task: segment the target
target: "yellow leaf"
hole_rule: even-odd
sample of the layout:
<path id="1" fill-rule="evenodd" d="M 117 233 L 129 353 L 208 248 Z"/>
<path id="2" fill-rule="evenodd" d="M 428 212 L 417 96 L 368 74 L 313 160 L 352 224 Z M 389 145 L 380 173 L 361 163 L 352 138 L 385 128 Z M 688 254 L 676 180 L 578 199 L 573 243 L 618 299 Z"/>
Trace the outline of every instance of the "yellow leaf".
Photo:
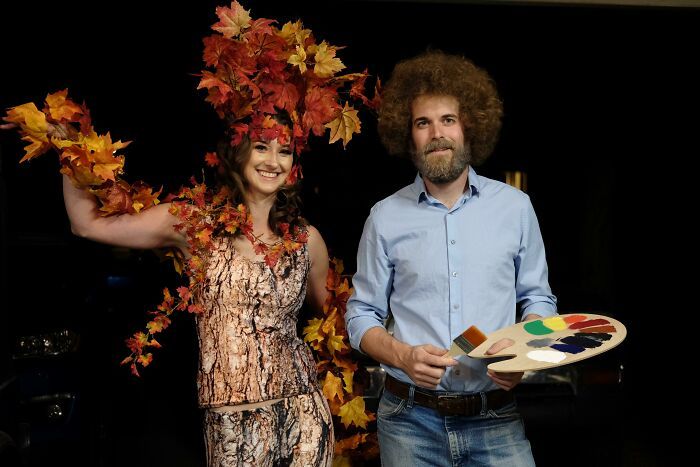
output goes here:
<path id="1" fill-rule="evenodd" d="M 329 145 L 337 141 L 337 140 L 342 139 L 344 148 L 352 138 L 353 133 L 360 133 L 361 125 L 360 121 L 358 117 L 358 112 L 346 102 L 344 108 L 333 121 L 326 124 L 325 127 L 330 129 L 330 136 Z"/>
<path id="2" fill-rule="evenodd" d="M 352 394 L 353 390 L 353 381 L 354 371 L 350 370 L 344 370 L 342 372 L 345 391 L 350 394 Z"/>
<path id="3" fill-rule="evenodd" d="M 315 59 L 316 64 L 314 68 L 314 73 L 319 77 L 328 77 L 333 76 L 334 73 L 345 68 L 345 66 L 340 59 L 335 58 L 336 48 L 331 46 L 329 47 L 325 40 L 316 48 Z"/>
<path id="4" fill-rule="evenodd" d="M 302 74 L 306 72 L 306 65 L 305 61 L 307 57 L 305 50 L 304 50 L 303 46 L 296 45 L 296 54 L 292 54 L 288 59 L 288 63 L 299 67 L 300 71 Z"/>
<path id="5" fill-rule="evenodd" d="M 303 46 L 306 40 L 311 34 L 311 30 L 303 28 L 301 21 L 297 20 L 295 23 L 289 22 L 285 23 L 277 35 L 282 38 L 290 45 L 294 43 Z"/>
<path id="6" fill-rule="evenodd" d="M 19 124 L 22 128 L 37 137 L 42 133 L 44 134 L 44 140 L 46 140 L 47 124 L 46 119 L 46 115 L 42 112 L 38 110 L 34 103 L 29 102 L 9 109 L 7 113 L 6 121 Z"/>
<path id="7" fill-rule="evenodd" d="M 332 464 L 332 467 L 352 467 L 352 465 L 350 461 L 350 458 L 345 456 L 334 456 Z"/>
<path id="8" fill-rule="evenodd" d="M 344 400 L 343 395 L 342 384 L 342 380 L 334 375 L 329 371 L 326 373 L 326 377 L 322 386 L 323 393 L 328 400 L 333 400 L 337 396 L 342 403 Z"/>
<path id="9" fill-rule="evenodd" d="M 308 321 L 309 325 L 304 327 L 303 331 L 304 337 L 304 342 L 309 342 L 316 351 L 320 350 L 320 343 L 324 340 L 324 336 L 318 332 L 323 321 L 323 320 L 315 318 Z"/>
<path id="10" fill-rule="evenodd" d="M 344 342 L 344 336 L 335 334 L 335 328 L 328 335 L 327 348 L 332 357 L 336 351 L 342 352 L 344 349 L 350 349 Z"/>
<path id="11" fill-rule="evenodd" d="M 337 323 L 337 308 L 334 307 L 331 312 L 327 316 L 321 328 L 324 334 L 328 335 L 335 332 L 335 330 Z"/>
<path id="12" fill-rule="evenodd" d="M 338 414 L 341 418 L 341 422 L 348 428 L 352 424 L 364 429 L 366 429 L 367 422 L 371 421 L 371 419 L 365 412 L 365 404 L 364 400 L 361 396 L 357 396 L 341 406 Z"/>

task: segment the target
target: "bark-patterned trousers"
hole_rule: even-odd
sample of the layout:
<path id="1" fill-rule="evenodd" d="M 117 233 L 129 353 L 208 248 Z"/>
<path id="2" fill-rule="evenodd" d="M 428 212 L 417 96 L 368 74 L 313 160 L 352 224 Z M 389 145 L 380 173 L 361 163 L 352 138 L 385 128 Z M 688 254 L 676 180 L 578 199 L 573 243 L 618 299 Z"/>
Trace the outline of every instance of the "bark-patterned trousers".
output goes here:
<path id="1" fill-rule="evenodd" d="M 324 467 L 331 466 L 333 457 L 334 437 L 331 414 L 323 394 L 317 390 L 312 393 L 290 397 L 264 407 L 240 411 L 219 411 L 205 410 L 204 423 L 204 431 L 207 456 L 207 466 L 212 467 L 285 466 Z"/>

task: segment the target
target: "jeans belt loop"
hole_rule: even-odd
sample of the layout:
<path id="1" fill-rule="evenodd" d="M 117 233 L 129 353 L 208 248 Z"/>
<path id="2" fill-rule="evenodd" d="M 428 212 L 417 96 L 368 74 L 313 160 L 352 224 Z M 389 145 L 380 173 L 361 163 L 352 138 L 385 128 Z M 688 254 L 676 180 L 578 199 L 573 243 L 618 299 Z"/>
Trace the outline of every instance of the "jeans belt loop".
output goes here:
<path id="1" fill-rule="evenodd" d="M 485 416 L 490 407 L 488 407 L 488 402 L 487 393 L 483 391 L 479 392 L 481 399 L 481 410 L 480 414 L 481 416 Z"/>
<path id="2" fill-rule="evenodd" d="M 411 384 L 409 386 L 409 391 L 407 403 L 407 408 L 412 408 L 414 403 L 415 389 L 415 385 Z"/>

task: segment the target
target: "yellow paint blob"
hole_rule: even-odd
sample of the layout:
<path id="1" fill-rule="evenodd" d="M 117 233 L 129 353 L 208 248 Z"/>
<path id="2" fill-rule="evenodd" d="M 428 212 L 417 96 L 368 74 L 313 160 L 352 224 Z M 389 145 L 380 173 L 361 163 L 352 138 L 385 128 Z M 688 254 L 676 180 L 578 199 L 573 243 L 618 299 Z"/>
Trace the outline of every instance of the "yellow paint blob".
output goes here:
<path id="1" fill-rule="evenodd" d="M 557 316 L 553 317 L 547 318 L 543 320 L 543 324 L 550 329 L 554 331 L 558 331 L 563 330 L 568 328 L 568 325 L 563 318 Z"/>

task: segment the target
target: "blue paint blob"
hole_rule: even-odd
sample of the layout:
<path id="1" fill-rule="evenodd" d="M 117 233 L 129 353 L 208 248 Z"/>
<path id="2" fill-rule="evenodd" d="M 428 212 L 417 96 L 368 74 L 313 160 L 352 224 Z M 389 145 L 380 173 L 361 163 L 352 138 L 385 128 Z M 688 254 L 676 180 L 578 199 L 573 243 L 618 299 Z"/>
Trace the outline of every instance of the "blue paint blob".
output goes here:
<path id="1" fill-rule="evenodd" d="M 556 344 L 550 345 L 551 348 L 564 352 L 572 354 L 577 354 L 586 350 L 585 348 L 577 345 L 573 345 L 569 344 L 560 343 Z"/>
<path id="2" fill-rule="evenodd" d="M 566 344 L 588 348 L 595 348 L 601 346 L 603 342 L 590 338 L 587 336 L 575 335 L 573 336 L 568 336 L 560 339 L 561 342 Z"/>

